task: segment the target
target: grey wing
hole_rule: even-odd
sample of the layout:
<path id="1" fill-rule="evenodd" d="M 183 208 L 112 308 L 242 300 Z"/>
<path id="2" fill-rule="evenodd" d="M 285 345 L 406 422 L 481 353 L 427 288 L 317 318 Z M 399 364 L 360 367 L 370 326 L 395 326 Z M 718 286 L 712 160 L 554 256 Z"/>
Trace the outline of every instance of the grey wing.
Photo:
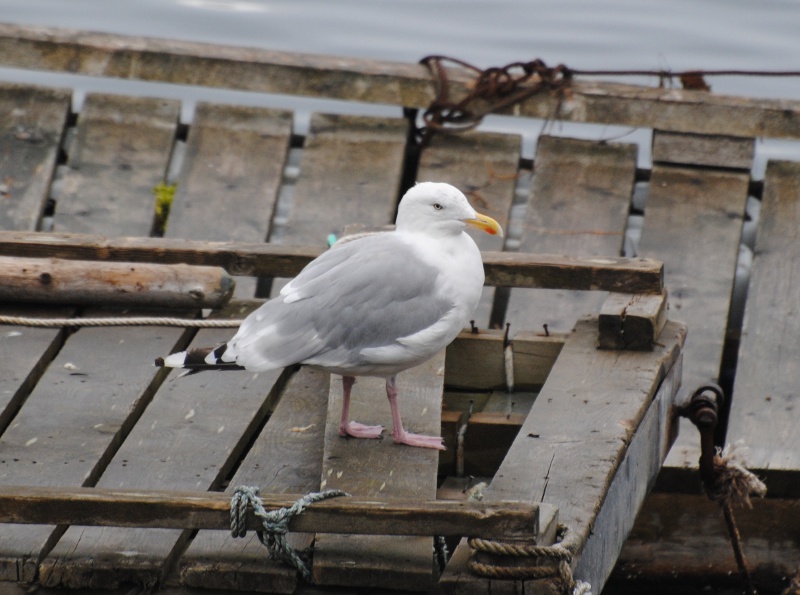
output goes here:
<path id="1" fill-rule="evenodd" d="M 345 367 L 365 364 L 364 350 L 396 345 L 398 340 L 429 328 L 442 319 L 453 307 L 453 302 L 437 294 L 438 269 L 417 258 L 405 243 L 396 239 L 392 233 L 372 235 L 332 248 L 308 265 L 285 289 L 285 294 L 267 303 L 249 317 L 229 344 L 239 363 L 251 369 L 267 369 L 305 362 L 331 367 Z"/>

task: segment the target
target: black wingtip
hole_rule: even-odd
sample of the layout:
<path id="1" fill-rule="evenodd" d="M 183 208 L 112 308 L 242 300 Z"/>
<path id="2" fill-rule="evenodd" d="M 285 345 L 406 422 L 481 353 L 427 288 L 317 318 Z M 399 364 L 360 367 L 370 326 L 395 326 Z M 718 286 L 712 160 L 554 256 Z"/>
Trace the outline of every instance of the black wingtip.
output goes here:
<path id="1" fill-rule="evenodd" d="M 164 367 L 165 363 L 164 358 L 162 357 L 157 357 L 154 363 L 156 367 Z"/>

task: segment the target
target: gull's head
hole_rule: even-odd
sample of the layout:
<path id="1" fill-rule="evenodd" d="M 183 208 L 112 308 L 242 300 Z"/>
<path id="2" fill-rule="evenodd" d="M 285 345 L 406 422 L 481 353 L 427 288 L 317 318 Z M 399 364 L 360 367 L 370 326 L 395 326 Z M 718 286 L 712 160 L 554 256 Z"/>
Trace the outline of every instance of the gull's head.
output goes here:
<path id="1" fill-rule="evenodd" d="M 469 203 L 463 193 L 448 183 L 422 182 L 417 184 L 407 191 L 400 202 L 396 221 L 397 229 L 401 231 L 425 231 L 441 235 L 461 233 L 467 224 L 476 227 L 490 234 L 503 236 L 503 229 L 494 219 L 476 212 Z"/>

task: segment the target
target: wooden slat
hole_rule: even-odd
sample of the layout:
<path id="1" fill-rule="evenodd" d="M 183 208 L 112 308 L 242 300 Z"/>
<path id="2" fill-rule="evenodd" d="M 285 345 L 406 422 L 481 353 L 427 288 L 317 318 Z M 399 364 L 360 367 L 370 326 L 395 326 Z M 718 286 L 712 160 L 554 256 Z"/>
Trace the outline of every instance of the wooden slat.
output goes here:
<path id="1" fill-rule="evenodd" d="M 89 75 L 227 88 L 272 93 L 305 95 L 426 108 L 436 96 L 428 69 L 421 65 L 340 57 L 282 53 L 259 49 L 78 31 L 65 29 L 2 24 L 0 28 L 0 64 L 8 67 L 62 71 Z M 574 81 L 567 95 L 544 92 L 527 99 L 521 107 L 508 112 L 520 116 L 654 128 L 664 130 L 745 136 L 800 137 L 800 102 L 719 96 L 705 92 L 668 88 L 648 88 L 606 82 Z M 474 73 L 459 69 L 448 69 L 451 97 L 456 101 L 472 88 Z"/>
<path id="2" fill-rule="evenodd" d="M 557 253 L 573 256 L 618 257 L 621 252 L 636 168 L 636 146 L 540 136 L 535 161 L 535 170 L 520 252 Z M 581 315 L 598 311 L 604 299 L 604 295 L 522 290 L 512 290 L 505 320 L 515 328 L 540 330 L 545 323 L 551 331 L 568 332 Z"/>
<path id="3" fill-rule="evenodd" d="M 656 130 L 653 134 L 652 158 L 654 163 L 668 163 L 695 166 L 704 166 L 731 169 L 751 170 L 755 149 L 755 139 L 751 137 L 732 137 L 667 132 Z"/>
<path id="4" fill-rule="evenodd" d="M 127 488 L 70 488 L 26 486 L 0 486 L 0 522 L 13 522 L 25 524 L 63 524 L 116 527 L 216 529 L 230 533 L 230 493 L 195 491 L 150 490 Z M 396 499 L 383 501 L 359 499 L 351 495 L 312 504 L 299 515 L 292 517 L 288 524 L 290 532 L 306 532 L 317 529 L 330 532 L 387 535 L 472 535 L 483 537 L 498 535 L 522 539 L 533 539 L 538 531 L 540 511 L 546 519 L 552 506 L 513 502 L 491 503 L 445 500 Z M 266 510 L 290 507 L 305 494 L 262 492 L 260 498 Z M 245 523 L 248 532 L 264 528 L 261 519 L 248 507 Z"/>
<path id="5" fill-rule="evenodd" d="M 327 247 L 329 236 L 341 237 L 347 225 L 381 226 L 393 222 L 398 193 L 401 180 L 408 123 L 402 119 L 320 114 L 312 114 L 309 133 L 305 142 L 299 176 L 294 189 L 291 210 L 284 226 L 269 238 L 283 245 Z M 288 279 L 277 279 L 272 288 L 273 295 L 277 294 Z"/>
<path id="6" fill-rule="evenodd" d="M 459 388 L 505 390 L 507 385 L 504 356 L 504 331 L 496 330 L 480 330 L 476 334 L 465 330 L 446 349 L 445 382 L 449 387 Z M 511 336 L 513 357 L 514 385 L 519 390 L 539 390 L 546 380 L 564 344 L 565 334 L 554 334 L 547 337 L 528 331 L 521 331 Z"/>
<path id="7" fill-rule="evenodd" d="M 800 382 L 800 348 L 796 339 L 800 334 L 800 325 L 797 314 L 800 309 L 800 244 L 797 239 L 800 226 L 800 163 L 783 161 L 768 163 L 758 229 L 735 385 L 730 414 L 728 441 L 744 440 L 749 449 L 743 453 L 743 464 L 762 475 L 766 473 L 770 493 L 774 483 L 780 482 L 787 496 L 800 497 L 800 433 L 797 427 L 798 394 L 797 387 Z M 790 474 L 780 480 L 776 476 L 782 473 Z"/>
<path id="8" fill-rule="evenodd" d="M 680 383 L 680 351 L 686 328 L 669 322 L 659 340 L 660 345 L 653 352 L 611 351 L 595 349 L 597 318 L 581 320 L 567 340 L 554 368 L 484 497 L 485 501 L 515 500 L 551 503 L 558 507 L 559 522 L 565 524 L 573 534 L 575 578 L 591 582 L 593 591 L 600 592 L 638 509 L 654 479 L 670 445 L 672 423 L 671 404 Z M 554 581 L 495 581 L 477 578 L 466 569 L 467 546 L 463 541 L 458 547 L 442 579 L 444 591 L 455 593 L 563 593 Z"/>
<path id="9" fill-rule="evenodd" d="M 180 107 L 179 101 L 90 94 L 86 98 L 83 108 L 78 118 L 77 133 L 73 146 L 70 150 L 67 170 L 62 181 L 63 189 L 56 206 L 54 229 L 60 231 L 90 233 L 103 233 L 114 236 L 126 235 L 149 236 L 153 225 L 155 200 L 152 189 L 164 179 L 175 135 Z"/>
<path id="10" fill-rule="evenodd" d="M 684 384 L 690 391 L 703 383 L 718 380 L 726 332 L 728 314 L 750 177 L 744 173 L 706 169 L 701 170 L 659 164 L 653 170 L 639 250 L 641 255 L 662 259 L 665 264 L 669 317 L 687 324 L 690 330 L 685 349 Z M 699 453 L 696 430 L 684 422 L 686 428 L 668 457 L 668 467 L 696 467 Z"/>
<path id="11" fill-rule="evenodd" d="M 158 238 L 113 238 L 76 234 L 52 234 L 0 231 L 0 254 L 10 256 L 54 257 L 135 262 L 180 263 L 199 264 L 224 267 L 229 273 L 263 276 L 294 276 L 324 249 L 314 246 L 287 246 L 272 244 L 253 244 L 230 242 L 207 242 Z M 556 254 L 535 254 L 500 252 L 484 252 L 483 257 L 487 285 L 516 287 L 649 293 L 660 293 L 663 289 L 663 264 L 656 260 L 639 258 L 604 257 L 600 258 L 567 256 Z"/>
<path id="12" fill-rule="evenodd" d="M 33 231 L 37 229 L 41 215 L 49 195 L 50 183 L 55 168 L 60 144 L 70 107 L 70 93 L 65 90 L 48 89 L 15 85 L 0 85 L 0 184 L 2 188 L 0 195 L 0 229 Z"/>
<path id="13" fill-rule="evenodd" d="M 350 413 L 352 419 L 371 425 L 379 423 L 387 428 L 383 440 L 345 439 L 337 434 L 342 401 L 341 382 L 331 382 L 321 488 L 340 488 L 359 497 L 391 500 L 401 498 L 435 499 L 439 451 L 393 444 L 390 435 L 392 423 L 383 380 L 375 378 L 360 378 L 353 388 Z M 320 584 L 371 587 L 390 585 L 400 589 L 424 590 L 431 587 L 433 542 L 431 537 L 341 536 L 317 534 L 313 571 L 315 581 Z M 444 364 L 444 352 L 427 362 L 398 375 L 398 400 L 405 428 L 412 432 L 434 435 L 440 432 L 443 377 L 440 371 Z"/>
<path id="14" fill-rule="evenodd" d="M 169 351 L 185 344 L 182 330 L 165 328 L 132 328 L 122 335 L 118 329 L 82 329 L 72 335 L 50 365 L 0 440 L 0 484 L 78 487 L 94 485 L 114 451 L 166 375 L 165 371 L 152 366 L 154 352 Z M 7 525 L 3 527 L 0 542 L 0 579 L 5 580 L 30 580 L 35 576 L 37 557 L 53 545 L 49 540 L 58 536 L 53 526 L 36 526 Z"/>
<path id="15" fill-rule="evenodd" d="M 291 378 L 277 406 L 231 481 L 227 493 L 241 485 L 253 485 L 261 488 L 262 493 L 306 493 L 319 490 L 327 399 L 329 387 L 329 375 L 303 368 Z M 229 532 L 202 531 L 195 538 L 186 553 L 182 556 L 176 570 L 179 576 L 170 580 L 190 587 L 247 590 L 291 593 L 296 589 L 298 580 L 296 571 L 282 563 L 268 560 L 267 550 L 252 533 L 245 539 L 233 539 Z M 302 550 L 313 545 L 313 534 L 293 533 L 288 538 L 291 547 Z"/>
<path id="16" fill-rule="evenodd" d="M 281 236 L 281 243 L 288 245 L 302 245 L 327 246 L 329 233 L 340 237 L 347 224 L 362 224 L 369 227 L 385 225 L 393 222 L 402 171 L 408 122 L 399 118 L 395 119 L 323 114 L 312 115 L 309 134 L 305 142 L 299 176 L 294 191 L 292 208 Z"/>
<path id="17" fill-rule="evenodd" d="M 267 240 L 292 134 L 292 116 L 290 112 L 251 107 L 216 105 L 201 102 L 197 106 L 187 141 L 186 153 L 165 233 L 166 237 L 213 241 L 261 242 Z M 237 297 L 254 297 L 255 280 L 239 278 L 237 282 Z"/>
<path id="18" fill-rule="evenodd" d="M 458 135 L 442 134 L 433 136 L 429 145 L 423 149 L 417 171 L 417 181 L 449 182 L 464 192 L 475 209 L 497 220 L 507 233 L 511 205 L 513 200 L 518 173 L 518 167 L 521 150 L 521 137 L 516 135 L 485 133 L 468 133 Z M 475 314 L 477 326 L 488 328 L 494 294 L 494 289 L 486 288 Z M 473 233 L 472 235 L 481 251 L 501 251 L 503 247 L 503 238 L 482 233 Z"/>
<path id="19" fill-rule="evenodd" d="M 254 432 L 263 421 L 280 388 L 275 385 L 283 372 L 278 370 L 257 374 L 247 372 L 198 374 L 166 382 L 157 393 L 111 461 L 96 485 L 108 489 L 132 487 L 139 488 L 197 490 L 217 489 L 228 475 Z M 118 588 L 119 583 L 151 584 L 159 580 L 164 568 L 186 545 L 189 535 L 181 530 L 105 528 L 72 526 L 68 529 L 57 545 L 39 565 L 41 581 L 47 586 Z M 230 337 L 231 329 L 202 329 L 193 341 L 194 346 L 216 345 Z M 239 307 L 221 311 L 220 316 L 239 318 L 248 313 Z M 166 354 L 151 342 L 147 359 Z"/>
<path id="20" fill-rule="evenodd" d="M 0 360 L 0 437 L 2 435 L 66 339 L 67 333 L 65 329 L 51 328 L 36 328 L 17 326 L 1 326 L 0 331 L 0 346 L 3 356 Z M 51 317 L 68 317 L 74 313 L 74 309 L 69 307 L 49 308 L 42 306 L 2 305 L 0 311 L 4 315 L 42 318 Z"/>

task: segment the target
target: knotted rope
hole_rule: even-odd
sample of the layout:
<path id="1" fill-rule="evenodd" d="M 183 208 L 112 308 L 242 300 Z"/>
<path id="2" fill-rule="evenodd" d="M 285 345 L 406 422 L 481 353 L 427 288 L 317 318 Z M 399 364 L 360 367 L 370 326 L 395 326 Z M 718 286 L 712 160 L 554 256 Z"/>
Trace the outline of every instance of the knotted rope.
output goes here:
<path id="1" fill-rule="evenodd" d="M 255 515 L 261 519 L 263 529 L 256 532 L 261 543 L 268 547 L 270 559 L 278 559 L 294 567 L 306 581 L 312 582 L 312 576 L 308 566 L 307 554 L 296 551 L 288 545 L 286 538 L 289 523 L 292 517 L 300 514 L 308 505 L 330 498 L 350 495 L 340 490 L 328 490 L 306 494 L 290 507 L 269 511 L 265 510 L 257 487 L 239 486 L 234 492 L 231 502 L 231 533 L 233 537 L 244 537 L 246 533 L 246 514 L 248 506 L 252 507 Z"/>
<path id="2" fill-rule="evenodd" d="M 480 576 L 497 579 L 517 580 L 555 578 L 560 579 L 565 595 L 591 595 L 591 584 L 573 578 L 571 564 L 574 555 L 569 546 L 571 536 L 567 533 L 566 528 L 562 526 L 560 540 L 554 544 L 545 546 L 494 541 L 471 537 L 468 541 L 471 552 L 469 563 L 470 570 Z M 530 558 L 533 563 L 526 565 L 487 563 L 477 559 L 479 552 L 511 558 Z"/>

